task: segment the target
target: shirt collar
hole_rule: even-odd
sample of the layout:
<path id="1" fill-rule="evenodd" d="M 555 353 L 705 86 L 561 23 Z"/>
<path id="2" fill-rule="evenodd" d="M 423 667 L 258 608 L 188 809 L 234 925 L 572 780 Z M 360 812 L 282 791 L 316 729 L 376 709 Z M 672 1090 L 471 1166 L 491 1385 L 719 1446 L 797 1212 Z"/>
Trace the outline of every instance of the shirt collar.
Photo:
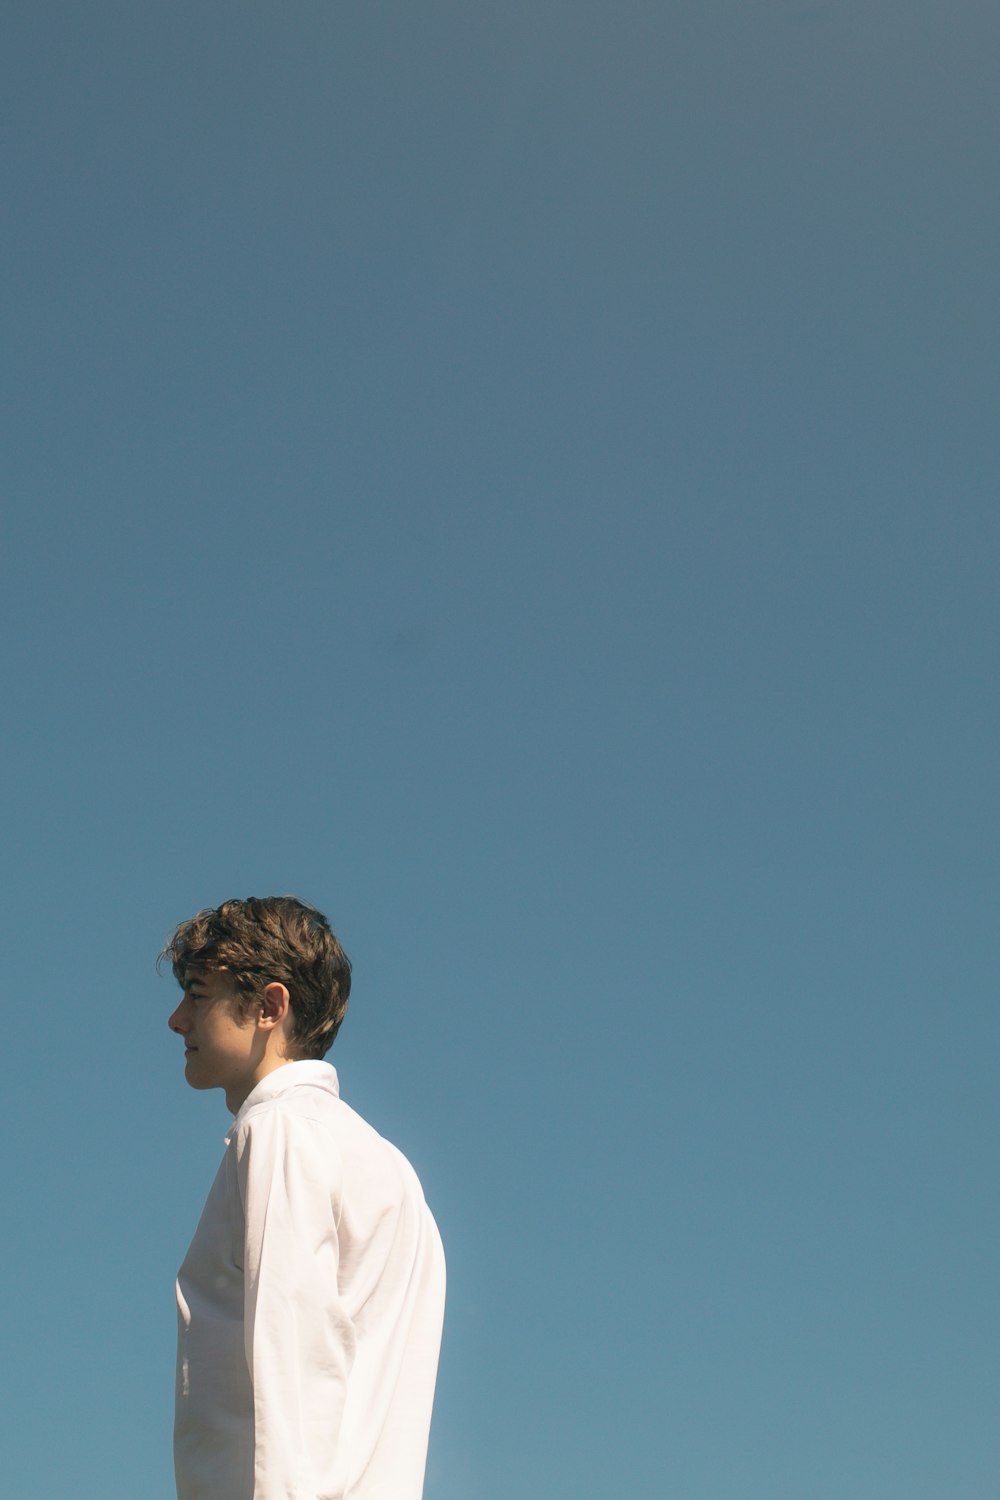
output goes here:
<path id="1" fill-rule="evenodd" d="M 240 1108 L 225 1138 L 227 1146 L 251 1109 L 274 1098 L 289 1088 L 304 1085 L 316 1086 L 339 1098 L 339 1082 L 335 1068 L 327 1062 L 313 1059 L 296 1061 L 284 1064 L 270 1072 L 255 1086 Z"/>

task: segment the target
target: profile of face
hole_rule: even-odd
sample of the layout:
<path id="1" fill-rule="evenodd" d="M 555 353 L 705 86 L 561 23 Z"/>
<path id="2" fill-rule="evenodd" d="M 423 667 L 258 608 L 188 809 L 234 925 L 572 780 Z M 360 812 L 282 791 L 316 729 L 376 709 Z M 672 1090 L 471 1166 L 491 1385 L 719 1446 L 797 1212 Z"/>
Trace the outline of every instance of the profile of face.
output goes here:
<path id="1" fill-rule="evenodd" d="M 266 984 L 253 1004 L 248 1006 L 239 992 L 231 973 L 189 965 L 183 974 L 182 999 L 168 1019 L 169 1028 L 183 1039 L 186 1081 L 196 1089 L 223 1088 L 227 1104 L 234 1114 L 259 1081 L 274 1068 L 296 1059 L 300 1055 L 291 1037 L 294 1021 L 287 987 L 278 981 Z"/>
<path id="2" fill-rule="evenodd" d="M 195 1089 L 223 1088 L 228 1095 L 250 1085 L 260 1061 L 260 1042 L 254 1015 L 246 1013 L 231 975 L 223 971 L 190 968 L 184 974 L 182 999 L 168 1019 L 169 1028 L 184 1039 L 185 1079 Z"/>

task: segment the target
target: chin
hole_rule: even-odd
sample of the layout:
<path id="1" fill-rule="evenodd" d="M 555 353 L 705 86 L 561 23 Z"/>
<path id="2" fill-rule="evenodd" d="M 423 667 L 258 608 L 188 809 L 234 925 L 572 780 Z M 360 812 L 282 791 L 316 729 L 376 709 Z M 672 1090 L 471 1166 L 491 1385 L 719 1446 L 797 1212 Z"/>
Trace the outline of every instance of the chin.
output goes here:
<path id="1" fill-rule="evenodd" d="M 185 1078 L 190 1087 L 199 1091 L 203 1091 L 222 1086 L 219 1082 L 199 1075 L 196 1070 L 192 1071 L 189 1060 L 185 1066 Z"/>

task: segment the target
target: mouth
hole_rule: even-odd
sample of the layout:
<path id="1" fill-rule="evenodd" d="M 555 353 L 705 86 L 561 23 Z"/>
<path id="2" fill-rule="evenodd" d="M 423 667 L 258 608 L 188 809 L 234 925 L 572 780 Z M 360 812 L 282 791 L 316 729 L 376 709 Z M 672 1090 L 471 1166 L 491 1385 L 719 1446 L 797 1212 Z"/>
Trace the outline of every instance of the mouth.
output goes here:
<path id="1" fill-rule="evenodd" d="M 184 1053 L 185 1057 L 189 1056 L 197 1050 L 197 1048 L 190 1045 L 186 1045 L 184 1049 Z"/>

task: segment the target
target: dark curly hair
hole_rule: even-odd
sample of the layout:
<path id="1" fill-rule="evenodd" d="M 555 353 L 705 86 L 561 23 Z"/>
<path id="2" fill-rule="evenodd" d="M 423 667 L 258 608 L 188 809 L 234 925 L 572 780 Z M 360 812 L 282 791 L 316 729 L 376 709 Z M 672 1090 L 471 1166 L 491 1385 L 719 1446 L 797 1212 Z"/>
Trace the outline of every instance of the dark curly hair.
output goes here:
<path id="1" fill-rule="evenodd" d="M 293 896 L 227 900 L 217 908 L 206 908 L 179 925 L 163 949 L 158 962 L 169 961 L 175 976 L 181 985 L 189 967 L 230 973 L 247 1010 L 270 982 L 279 982 L 288 989 L 293 1024 L 288 1038 L 305 1057 L 322 1058 L 335 1039 L 347 1009 L 351 983 L 351 964 L 324 916 L 317 909 Z"/>

